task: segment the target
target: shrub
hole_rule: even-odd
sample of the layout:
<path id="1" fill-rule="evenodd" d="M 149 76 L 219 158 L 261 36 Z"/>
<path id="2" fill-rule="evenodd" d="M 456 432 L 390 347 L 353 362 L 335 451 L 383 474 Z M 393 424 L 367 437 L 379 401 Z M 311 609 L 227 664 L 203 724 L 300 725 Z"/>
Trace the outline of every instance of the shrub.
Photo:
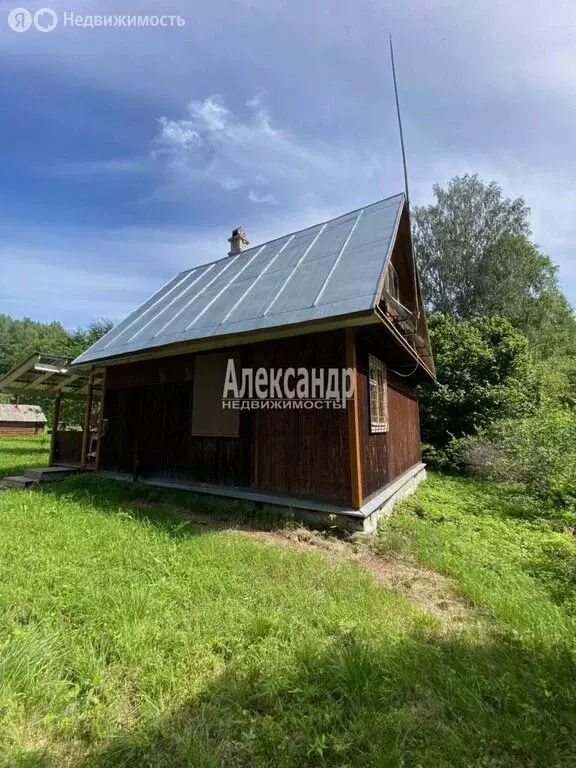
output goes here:
<path id="1" fill-rule="evenodd" d="M 481 431 L 476 435 L 452 441 L 445 452 L 452 466 L 475 476 L 510 482 L 522 482 L 535 496 L 576 511 L 576 419 L 571 408 L 540 408 L 536 414 L 522 419 L 501 421 Z"/>
<path id="2" fill-rule="evenodd" d="M 510 467 L 505 467 L 504 456 L 504 447 L 501 441 L 489 436 L 485 430 L 474 436 L 468 436 L 453 440 L 448 447 L 446 453 L 449 458 L 448 465 L 455 469 L 480 478 L 497 480 L 507 482 L 516 482 L 520 479 L 517 473 L 512 472 Z"/>
<path id="3" fill-rule="evenodd" d="M 512 327 L 507 319 L 499 317 L 484 317 L 465 322 L 440 314 L 431 315 L 429 323 L 439 385 L 423 387 L 421 392 L 422 420 L 422 431 L 425 442 L 437 447 L 446 447 L 452 439 L 475 434 L 481 429 L 502 418 L 517 418 L 533 412 L 538 403 L 538 389 L 533 365 L 526 338 Z"/>
<path id="4" fill-rule="evenodd" d="M 503 451 L 502 464 L 505 471 L 508 466 L 510 472 L 514 472 L 534 494 L 576 509 L 576 419 L 570 409 L 555 409 L 549 411 L 539 412 L 536 416 L 513 422 L 509 421 L 499 426 Z"/>

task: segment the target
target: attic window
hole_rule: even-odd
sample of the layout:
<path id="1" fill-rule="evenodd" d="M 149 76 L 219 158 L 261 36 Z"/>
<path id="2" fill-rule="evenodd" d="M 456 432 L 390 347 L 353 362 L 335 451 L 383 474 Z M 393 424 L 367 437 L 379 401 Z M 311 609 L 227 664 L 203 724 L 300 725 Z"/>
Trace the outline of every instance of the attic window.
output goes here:
<path id="1" fill-rule="evenodd" d="M 369 355 L 369 382 L 370 404 L 370 429 L 372 434 L 384 433 L 388 432 L 387 384 L 387 372 L 386 365 L 376 357 Z"/>
<path id="2" fill-rule="evenodd" d="M 390 263 L 387 271 L 386 288 L 389 294 L 395 299 L 400 302 L 400 283 L 398 274 L 392 263 Z"/>

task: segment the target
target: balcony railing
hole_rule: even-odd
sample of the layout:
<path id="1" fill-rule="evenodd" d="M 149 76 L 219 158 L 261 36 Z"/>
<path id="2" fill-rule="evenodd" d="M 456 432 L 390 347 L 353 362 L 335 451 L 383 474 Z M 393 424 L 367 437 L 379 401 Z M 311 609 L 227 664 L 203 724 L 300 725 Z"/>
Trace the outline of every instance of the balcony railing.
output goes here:
<path id="1" fill-rule="evenodd" d="M 387 318 L 409 343 L 420 357 L 431 357 L 431 350 L 429 346 L 422 336 L 418 333 L 418 324 L 416 315 L 391 294 L 387 290 L 383 290 L 380 307 Z"/>

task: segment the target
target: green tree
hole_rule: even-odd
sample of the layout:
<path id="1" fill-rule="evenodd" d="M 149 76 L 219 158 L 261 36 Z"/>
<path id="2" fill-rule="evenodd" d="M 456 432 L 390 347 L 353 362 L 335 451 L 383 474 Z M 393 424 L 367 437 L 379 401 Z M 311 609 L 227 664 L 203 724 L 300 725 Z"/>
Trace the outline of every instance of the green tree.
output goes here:
<path id="1" fill-rule="evenodd" d="M 92 322 L 84 329 L 79 328 L 69 334 L 68 354 L 72 356 L 77 356 L 95 343 L 113 327 L 112 322 L 106 319 L 101 319 Z"/>
<path id="2" fill-rule="evenodd" d="M 43 352 L 72 357 L 76 357 L 94 343 L 112 327 L 112 323 L 104 319 L 92 322 L 84 329 L 79 328 L 69 332 L 59 322 L 41 323 L 26 317 L 21 320 L 15 320 L 6 315 L 0 315 L 0 375 L 8 371 L 34 352 Z M 83 407 L 82 403 L 65 399 L 62 406 L 61 415 L 63 420 L 72 423 L 81 423 Z M 52 398 L 27 396 L 25 402 L 42 407 L 48 416 L 52 405 Z M 10 396 L 1 395 L 1 401 L 10 402 Z"/>
<path id="3" fill-rule="evenodd" d="M 43 351 L 58 354 L 67 354 L 64 350 L 68 347 L 70 335 L 61 324 L 56 322 L 46 323 L 39 323 L 27 317 L 21 320 L 15 320 L 6 315 L 0 315 L 0 373 L 5 373 L 29 355 L 37 351 Z"/>
<path id="4" fill-rule="evenodd" d="M 78 355 L 94 343 L 102 336 L 111 329 L 113 323 L 104 319 L 94 321 L 85 329 L 80 328 L 68 332 L 59 322 L 41 323 L 26 317 L 21 320 L 15 320 L 6 315 L 0 315 L 0 374 L 5 373 L 34 352 L 44 352 L 73 357 Z"/>
<path id="5" fill-rule="evenodd" d="M 447 315 L 436 313 L 428 319 L 439 385 L 423 387 L 421 393 L 423 439 L 430 444 L 441 447 L 446 446 L 451 439 L 474 434 L 480 429 L 495 421 L 506 418 L 518 418 L 533 411 L 539 398 L 536 376 L 526 337 L 514 328 L 505 317 L 485 317 L 460 322 Z"/>
<path id="6" fill-rule="evenodd" d="M 522 198 L 506 199 L 496 181 L 486 185 L 475 174 L 453 178 L 446 189 L 434 185 L 436 204 L 415 209 L 413 215 L 415 249 L 420 271 L 425 301 L 429 310 L 441 312 L 463 320 L 490 315 L 499 315 L 509 318 L 513 325 L 527 335 L 534 350 L 543 357 L 568 349 L 576 355 L 576 322 L 571 308 L 558 285 L 557 266 L 530 241 L 529 210 Z"/>

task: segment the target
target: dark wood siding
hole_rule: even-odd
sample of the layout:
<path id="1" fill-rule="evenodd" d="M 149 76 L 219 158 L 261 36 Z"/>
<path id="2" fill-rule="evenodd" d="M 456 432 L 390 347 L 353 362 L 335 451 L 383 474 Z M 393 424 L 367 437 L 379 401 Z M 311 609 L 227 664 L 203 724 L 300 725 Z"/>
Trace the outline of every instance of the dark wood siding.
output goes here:
<path id="1" fill-rule="evenodd" d="M 242 413 L 239 438 L 207 437 L 191 437 L 191 423 L 194 361 L 190 355 L 185 358 L 163 359 L 152 365 L 125 366 L 110 369 L 108 374 L 104 417 L 109 420 L 108 433 L 102 441 L 101 456 L 101 468 L 105 470 L 134 473 L 142 477 L 160 477 L 177 480 L 240 486 L 248 486 L 250 482 L 250 424 Z M 135 368 L 134 380 L 139 386 L 129 386 L 132 380 L 131 366 Z M 174 381 L 179 376 L 185 380 Z"/>
<path id="2" fill-rule="evenodd" d="M 253 488 L 281 495 L 292 495 L 342 504 L 350 504 L 350 472 L 346 410 L 293 410 L 241 411 L 240 437 L 191 437 L 191 429 L 194 365 L 193 355 L 108 368 L 104 416 L 109 422 L 108 433 L 102 441 L 100 466 L 104 470 L 133 473 L 135 466 L 139 477 L 159 477 Z M 337 331 L 241 347 L 241 366 L 254 368 L 342 368 L 344 364 L 344 331 Z"/>
<path id="3" fill-rule="evenodd" d="M 193 381 L 194 373 L 194 355 L 180 355 L 179 356 L 169 357 L 145 361 L 131 364 L 110 366 L 107 370 L 107 389 L 133 388 L 174 382 Z"/>
<path id="4" fill-rule="evenodd" d="M 365 339 L 359 339 L 357 352 L 358 364 L 358 388 L 361 461 L 364 499 L 372 495 L 421 460 L 420 432 L 418 403 L 413 388 L 389 369 L 388 374 L 388 414 L 389 428 L 387 433 L 371 434 L 370 427 L 368 370 L 368 355 L 370 351 L 388 364 L 385 349 L 373 349 Z"/>
<path id="5" fill-rule="evenodd" d="M 43 432 L 44 428 L 44 424 L 40 424 L 21 422 L 2 422 L 0 425 L 0 435 L 4 437 L 32 436 Z"/>
<path id="6" fill-rule="evenodd" d="M 81 457 L 83 433 L 80 431 L 74 431 L 58 431 L 56 434 L 54 460 L 59 463 L 80 463 Z"/>
<path id="7" fill-rule="evenodd" d="M 347 414 L 344 409 L 336 410 L 323 408 L 307 410 L 268 410 L 255 412 L 255 441 L 253 483 L 257 488 L 278 494 L 299 496 L 339 504 L 350 504 L 351 490 Z M 312 335 L 255 345 L 252 349 L 252 367 L 283 369 L 304 367 L 308 369 L 323 369 L 326 377 L 328 368 L 343 368 L 345 364 L 345 331 L 339 331 Z"/>
<path id="8" fill-rule="evenodd" d="M 254 485 L 260 489 L 279 494 L 299 496 L 339 504 L 349 504 L 351 495 L 346 410 L 313 410 L 259 411 L 255 417 L 255 428 L 256 436 Z"/>
<path id="9" fill-rule="evenodd" d="M 387 435 L 390 448 L 388 452 L 388 472 L 391 481 L 413 466 L 421 461 L 421 451 L 419 413 L 418 400 L 412 395 L 390 384 L 395 380 L 391 377 L 388 388 L 388 398 L 389 430 Z"/>
<path id="10" fill-rule="evenodd" d="M 371 434 L 370 427 L 368 372 L 366 367 L 358 363 L 358 394 L 359 416 L 360 446 L 360 459 L 362 475 L 362 487 L 364 499 L 369 496 L 389 482 L 388 453 L 388 437 L 387 433 Z"/>
<path id="11" fill-rule="evenodd" d="M 108 420 L 108 431 L 101 441 L 100 456 L 100 465 L 101 469 L 117 472 L 132 472 L 134 467 L 137 431 L 137 402 L 140 396 L 140 389 L 134 388 L 110 389 L 107 381 L 106 393 L 104 404 L 104 418 Z M 106 378 L 111 378 L 109 373 Z"/>
<path id="12" fill-rule="evenodd" d="M 344 505 L 351 504 L 351 484 L 347 411 L 328 409 L 294 410 L 287 409 L 241 410 L 240 437 L 191 437 L 191 420 L 193 396 L 194 356 L 188 355 L 126 366 L 114 366 L 108 369 L 104 416 L 109 420 L 108 435 L 102 440 L 101 469 L 176 480 L 252 488 L 283 496 L 295 496 Z M 368 378 L 368 354 L 371 349 L 371 340 L 359 336 L 357 349 L 360 450 L 364 499 L 373 494 L 420 460 L 418 405 L 412 387 L 389 371 L 388 383 L 389 432 L 385 434 L 370 434 Z M 242 367 L 325 369 L 345 367 L 345 333 L 340 330 L 331 332 L 256 344 L 240 348 Z M 386 363 L 385 346 L 373 351 Z"/>

